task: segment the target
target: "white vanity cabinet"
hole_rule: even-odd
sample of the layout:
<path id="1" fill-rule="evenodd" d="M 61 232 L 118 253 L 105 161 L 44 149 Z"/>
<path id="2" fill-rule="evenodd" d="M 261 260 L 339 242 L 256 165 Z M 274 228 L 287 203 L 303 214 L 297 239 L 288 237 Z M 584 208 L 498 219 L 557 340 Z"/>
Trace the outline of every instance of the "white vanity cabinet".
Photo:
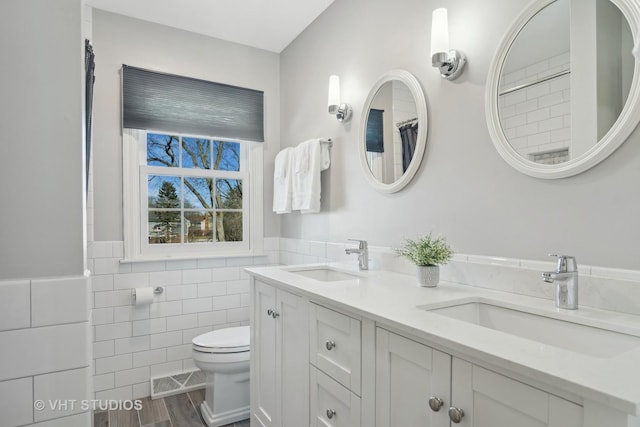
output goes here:
<path id="1" fill-rule="evenodd" d="M 407 338 L 378 327 L 376 333 L 376 427 L 390 427 L 400 425 L 410 427 L 443 427 L 456 425 L 474 427 L 579 427 L 583 425 L 583 408 L 569 401 L 436 350 Z"/>
<path id="2" fill-rule="evenodd" d="M 306 425 L 309 419 L 309 400 L 308 396 L 309 384 L 309 301 L 255 279 L 252 283 L 251 323 L 251 424 L 263 427 L 298 427 Z"/>
<path id="3" fill-rule="evenodd" d="M 473 427 L 640 427 L 640 419 L 635 414 L 634 388 L 616 367 L 582 356 L 575 361 L 566 359 L 545 359 L 537 365 L 523 349 L 533 348 L 522 340 L 514 340 L 507 334 L 483 345 L 471 334 L 482 331 L 462 323 L 454 325 L 446 322 L 427 324 L 415 308 L 415 287 L 386 285 L 397 277 L 391 276 L 356 284 L 352 281 L 329 283 L 292 274 L 279 267 L 250 268 L 251 279 L 251 426 L 263 427 Z M 517 350 L 527 364 L 512 356 L 503 364 L 498 352 L 502 348 L 507 354 L 514 354 L 508 343 L 519 344 Z M 549 352 L 541 351 L 541 357 L 571 357 L 567 350 L 561 353 L 549 348 Z M 567 366 L 571 378 L 569 382 L 557 373 L 558 365 Z M 451 294 L 470 293 L 475 298 L 475 292 L 451 286 Z M 611 381 L 602 378 L 608 371 L 616 374 Z M 616 380 L 626 388 L 620 391 L 613 389 Z M 610 388 L 589 387 L 599 381 Z M 600 365 L 605 371 L 586 370 Z M 414 312 L 403 313 L 404 307 Z"/>

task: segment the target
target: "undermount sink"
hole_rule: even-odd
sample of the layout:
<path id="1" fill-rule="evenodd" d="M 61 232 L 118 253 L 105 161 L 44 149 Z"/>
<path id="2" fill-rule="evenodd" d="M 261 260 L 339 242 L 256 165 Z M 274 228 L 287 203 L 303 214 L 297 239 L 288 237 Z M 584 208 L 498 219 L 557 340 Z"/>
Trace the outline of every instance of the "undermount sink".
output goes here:
<path id="1" fill-rule="evenodd" d="M 532 340 L 537 342 L 599 358 L 610 358 L 640 347 L 640 337 L 619 332 L 525 311 L 520 308 L 511 308 L 503 306 L 499 302 L 466 301 L 452 303 L 445 306 L 427 305 L 417 307 L 434 313 L 520 337 Z"/>
<path id="2" fill-rule="evenodd" d="M 353 280 L 361 278 L 360 276 L 352 274 L 329 267 L 325 266 L 314 267 L 286 270 L 292 273 L 316 280 L 320 281 L 329 282 L 349 280 Z"/>

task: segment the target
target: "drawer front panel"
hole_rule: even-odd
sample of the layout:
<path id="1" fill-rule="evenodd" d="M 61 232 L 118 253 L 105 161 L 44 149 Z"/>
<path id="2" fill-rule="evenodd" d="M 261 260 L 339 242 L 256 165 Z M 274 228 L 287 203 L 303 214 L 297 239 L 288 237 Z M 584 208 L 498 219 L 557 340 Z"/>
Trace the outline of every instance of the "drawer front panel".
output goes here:
<path id="1" fill-rule="evenodd" d="M 356 395 L 334 380 L 322 372 L 311 366 L 310 373 L 310 425 L 321 427 L 360 427 L 361 398 Z"/>
<path id="2" fill-rule="evenodd" d="M 311 363 L 319 369 L 358 395 L 361 395 L 361 322 L 348 316 L 312 303 L 310 319 L 310 347 Z"/>

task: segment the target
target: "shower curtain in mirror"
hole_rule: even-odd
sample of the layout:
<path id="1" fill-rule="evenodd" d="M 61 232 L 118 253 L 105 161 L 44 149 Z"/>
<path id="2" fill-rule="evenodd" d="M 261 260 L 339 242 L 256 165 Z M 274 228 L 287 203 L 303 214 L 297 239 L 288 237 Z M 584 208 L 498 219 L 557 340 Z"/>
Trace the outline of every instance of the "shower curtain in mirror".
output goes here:
<path id="1" fill-rule="evenodd" d="M 85 38 L 85 133 L 86 157 L 85 172 L 87 191 L 88 193 L 89 171 L 90 163 L 91 145 L 92 123 L 92 112 L 93 90 L 95 79 L 94 71 L 95 69 L 95 57 L 92 46 L 89 40 Z"/>
<path id="2" fill-rule="evenodd" d="M 418 122 L 413 122 L 400 127 L 399 129 L 401 137 L 402 143 L 402 151 L 403 171 L 406 171 L 410 164 L 415 150 L 417 138 L 418 130 Z"/>

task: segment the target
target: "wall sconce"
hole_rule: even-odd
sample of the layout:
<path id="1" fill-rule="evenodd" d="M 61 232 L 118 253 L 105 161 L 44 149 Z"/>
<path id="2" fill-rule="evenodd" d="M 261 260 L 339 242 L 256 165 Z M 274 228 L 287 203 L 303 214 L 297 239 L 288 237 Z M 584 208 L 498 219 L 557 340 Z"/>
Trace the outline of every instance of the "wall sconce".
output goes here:
<path id="1" fill-rule="evenodd" d="M 452 80 L 458 77 L 461 73 L 466 63 L 466 57 L 459 51 L 449 49 L 448 17 L 446 8 L 440 8 L 433 11 L 432 18 L 431 47 L 431 52 L 432 66 L 438 68 L 442 78 Z"/>
<path id="2" fill-rule="evenodd" d="M 329 81 L 328 104 L 328 110 L 329 114 L 335 115 L 338 121 L 345 122 L 349 120 L 351 116 L 352 109 L 348 104 L 342 103 L 341 104 L 340 97 L 339 76 L 335 75 L 331 75 Z"/>

